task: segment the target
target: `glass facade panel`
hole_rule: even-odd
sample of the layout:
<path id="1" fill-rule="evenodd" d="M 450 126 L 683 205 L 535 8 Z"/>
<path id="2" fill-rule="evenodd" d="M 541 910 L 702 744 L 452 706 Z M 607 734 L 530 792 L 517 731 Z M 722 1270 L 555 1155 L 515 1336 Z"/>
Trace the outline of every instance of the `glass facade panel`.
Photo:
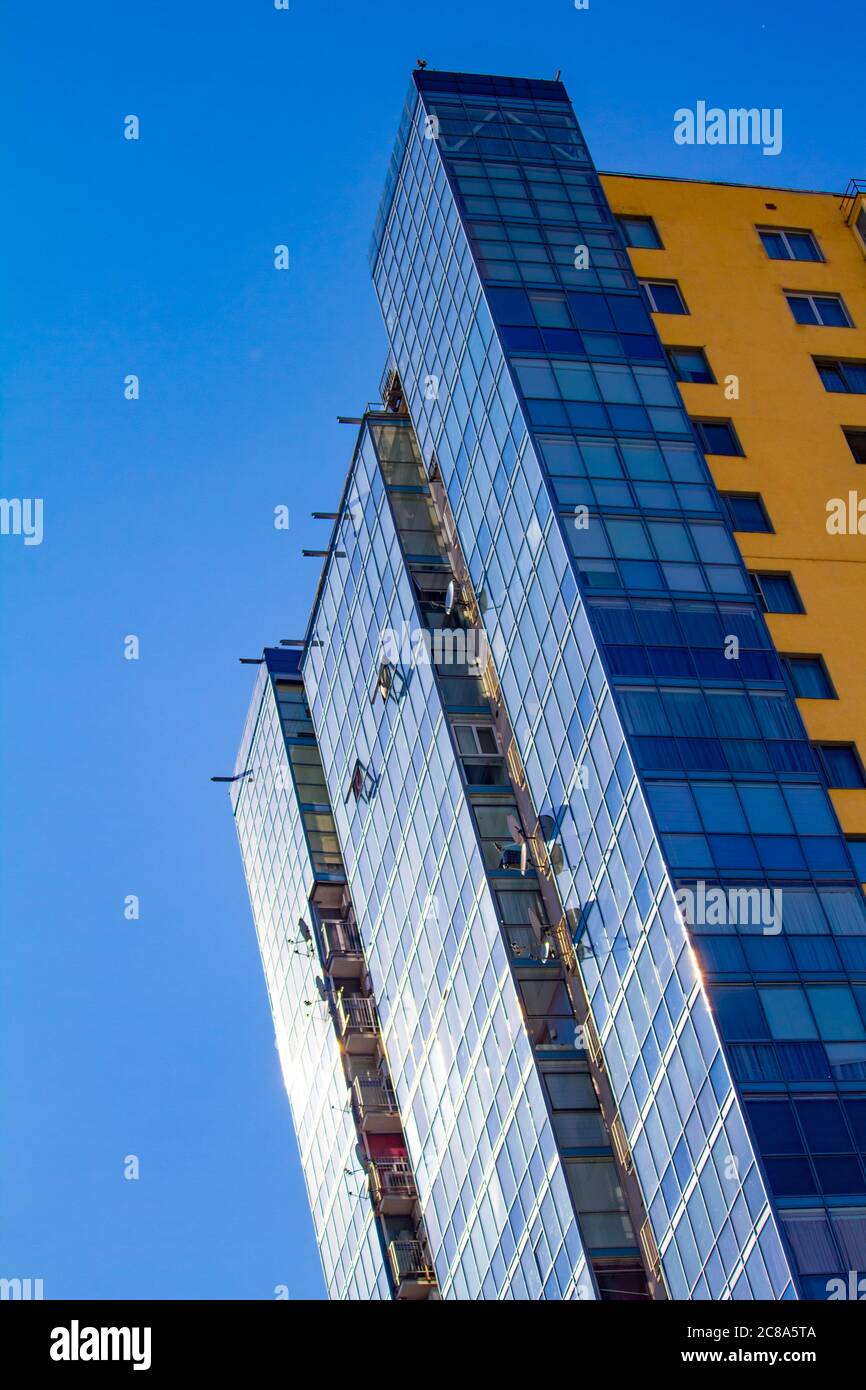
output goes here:
<path id="1" fill-rule="evenodd" d="M 712 1270 L 721 1297 L 789 1297 L 800 1292 L 794 1250 L 781 1230 L 782 1197 L 766 1184 L 743 1106 L 745 1094 L 806 1082 L 832 1088 L 861 1067 L 856 1036 L 832 1041 L 810 1031 L 776 1040 L 745 951 L 721 957 L 751 1003 L 733 1010 L 734 1039 L 724 1038 L 722 986 L 697 974 L 691 940 L 712 925 L 682 912 L 717 890 L 712 909 L 736 938 L 752 929 L 804 986 L 821 955 L 786 948 L 811 914 L 798 895 L 857 880 L 762 617 L 700 450 L 741 452 L 729 421 L 704 420 L 695 440 L 564 91 L 558 83 L 472 87 L 476 79 L 425 73 L 416 76 L 417 101 L 372 262 L 375 283 L 426 466 L 440 469 L 493 649 L 533 800 L 557 823 L 562 862 L 556 880 L 581 945 L 581 971 L 670 1290 L 677 1297 L 693 1296 Z M 506 160 L 526 227 L 549 252 L 550 293 L 560 292 L 556 323 L 576 335 L 567 348 L 548 343 L 532 302 L 509 287 L 487 248 L 512 240 L 509 216 L 497 203 L 467 206 L 463 159 L 492 184 Z M 722 1197 L 698 1219 L 683 1189 L 711 1154 Z M 723 792 L 686 791 L 692 778 L 709 773 L 722 780 Z M 786 794 L 803 790 L 816 798 L 795 820 Z M 482 128 L 491 121 L 508 133 L 496 148 L 486 148 Z M 674 774 L 683 794 L 653 793 L 654 779 Z M 757 892 L 758 916 L 740 915 L 739 895 Z M 548 113 L 570 134 L 562 143 L 543 130 Z M 400 306 L 423 293 L 421 317 L 401 315 Z M 539 132 L 531 150 L 513 136 L 518 125 Z M 754 1240 L 758 1254 L 747 1270 L 734 1257 Z M 784 907 L 762 925 L 761 896 Z M 562 200 L 537 197 L 539 182 L 562 189 Z M 440 385 L 434 399 L 423 388 L 432 372 Z M 418 246 L 436 248 L 419 267 Z M 851 1027 L 837 1008 L 833 1028 Z M 605 608 L 601 590 L 621 595 Z"/>

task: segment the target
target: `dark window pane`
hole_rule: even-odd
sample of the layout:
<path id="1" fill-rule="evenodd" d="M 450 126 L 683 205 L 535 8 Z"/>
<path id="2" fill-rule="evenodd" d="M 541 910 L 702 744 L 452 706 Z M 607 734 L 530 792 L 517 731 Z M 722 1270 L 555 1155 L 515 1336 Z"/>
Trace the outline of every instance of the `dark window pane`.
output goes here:
<path id="1" fill-rule="evenodd" d="M 776 1196 L 796 1196 L 813 1194 L 817 1191 L 810 1165 L 806 1159 L 782 1158 L 771 1158 L 764 1161 L 771 1188 Z"/>
<path id="2" fill-rule="evenodd" d="M 730 421 L 695 420 L 695 424 L 705 452 L 712 454 L 732 456 L 742 456 L 742 450 L 737 439 L 733 426 Z"/>
<path id="3" fill-rule="evenodd" d="M 745 987 L 716 989 L 713 996 L 713 1003 L 723 1037 L 728 1041 L 768 1038 L 769 1034 L 757 993 L 754 989 Z"/>
<path id="4" fill-rule="evenodd" d="M 866 430 L 850 429 L 845 429 L 844 432 L 847 443 L 855 460 L 859 464 L 866 464 Z"/>
<path id="5" fill-rule="evenodd" d="M 841 1107 L 838 1100 L 818 1100 L 798 1101 L 796 1105 L 797 1113 L 805 1135 L 808 1148 L 811 1152 L 823 1154 L 832 1153 L 844 1153 L 852 1150 L 853 1142 L 847 1128 Z"/>
<path id="6" fill-rule="evenodd" d="M 866 784 L 860 763 L 853 745 L 819 745 L 819 749 L 827 776 L 829 786 L 836 788 L 863 788 Z"/>
<path id="7" fill-rule="evenodd" d="M 860 839 L 849 839 L 847 842 L 855 868 L 861 883 L 866 883 L 866 840 Z"/>
<path id="8" fill-rule="evenodd" d="M 846 393 L 848 388 L 841 370 L 838 364 L 830 362 L 817 362 L 816 365 L 826 390 L 835 393 Z"/>
<path id="9" fill-rule="evenodd" d="M 763 1154 L 802 1154 L 804 1149 L 791 1106 L 787 1101 L 777 1102 L 756 1101 L 747 1103 L 747 1111 L 759 1146 Z"/>
<path id="10" fill-rule="evenodd" d="M 808 261 L 818 261 L 820 257 L 814 240 L 810 233 L 788 232 L 786 237 L 794 259 Z"/>
<path id="11" fill-rule="evenodd" d="M 652 218 L 647 217 L 621 216 L 618 220 L 627 246 L 651 249 L 659 249 L 662 244 L 656 228 Z"/>
<path id="12" fill-rule="evenodd" d="M 767 231 L 761 231 L 760 236 L 768 256 L 774 259 L 790 259 L 791 257 L 784 240 L 781 234 Z"/>
<path id="13" fill-rule="evenodd" d="M 524 291 L 515 289 L 489 288 L 487 294 L 494 317 L 498 323 L 531 326 L 535 325 L 535 318 L 528 296 Z"/>
<path id="14" fill-rule="evenodd" d="M 703 349 L 699 348 L 670 348 L 669 354 L 677 379 L 682 382 L 699 383 L 714 383 L 714 377 Z"/>
<path id="15" fill-rule="evenodd" d="M 796 323 L 807 325 L 816 325 L 819 321 L 809 297 L 790 295 L 786 297 Z"/>
<path id="16" fill-rule="evenodd" d="M 822 660 L 818 657 L 784 657 L 783 663 L 790 675 L 796 695 L 800 698 L 817 698 L 824 699 L 833 698 L 833 690 Z M 790 610 L 770 610 L 774 611 L 792 611 Z"/>
<path id="17" fill-rule="evenodd" d="M 866 1191 L 866 1185 L 860 1165 L 856 1157 L 816 1158 L 815 1165 L 821 1189 L 827 1194 L 861 1193 Z"/>
<path id="18" fill-rule="evenodd" d="M 825 326 L 836 326 L 845 327 L 849 326 L 849 321 L 842 304 L 838 297 L 815 297 L 814 302 L 820 323 Z"/>
<path id="19" fill-rule="evenodd" d="M 678 287 L 674 284 L 657 282 L 647 282 L 646 287 L 650 303 L 655 312 L 677 314 L 683 314 L 687 312 Z"/>
<path id="20" fill-rule="evenodd" d="M 777 613 L 799 613 L 803 611 L 796 588 L 790 575 L 784 574 L 770 574 L 764 573 L 756 576 L 768 612 Z"/>
<path id="21" fill-rule="evenodd" d="M 731 524 L 735 530 L 759 532 L 770 532 L 771 528 L 760 495 L 721 494 L 723 503 L 727 511 Z"/>
<path id="22" fill-rule="evenodd" d="M 851 393 L 866 394 L 866 363 L 844 362 L 843 367 L 848 389 Z"/>

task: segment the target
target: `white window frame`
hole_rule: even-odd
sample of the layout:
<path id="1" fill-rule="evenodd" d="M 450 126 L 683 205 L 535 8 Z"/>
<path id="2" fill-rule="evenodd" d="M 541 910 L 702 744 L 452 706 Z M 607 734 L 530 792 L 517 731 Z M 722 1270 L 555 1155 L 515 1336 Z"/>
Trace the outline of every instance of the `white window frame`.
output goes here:
<path id="1" fill-rule="evenodd" d="M 790 308 L 790 299 L 806 300 L 810 305 L 817 321 L 815 325 L 806 325 L 810 326 L 840 327 L 840 325 L 828 325 L 823 323 L 816 305 L 818 299 L 833 300 L 840 306 L 847 322 L 846 326 L 852 329 L 854 325 L 844 300 L 840 294 L 833 292 L 828 293 L 808 292 L 797 290 L 785 290 L 784 294 Z"/>

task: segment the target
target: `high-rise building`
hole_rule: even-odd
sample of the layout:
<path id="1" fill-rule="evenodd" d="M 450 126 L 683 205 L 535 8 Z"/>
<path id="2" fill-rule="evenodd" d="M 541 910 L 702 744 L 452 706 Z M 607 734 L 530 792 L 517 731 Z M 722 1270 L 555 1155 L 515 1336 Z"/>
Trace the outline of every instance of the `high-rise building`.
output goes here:
<path id="1" fill-rule="evenodd" d="M 364 414 L 306 634 L 294 651 L 266 648 L 236 766 L 233 802 L 281 1056 L 329 1294 L 333 1298 L 826 1299 L 833 1280 L 866 1267 L 866 785 L 858 748 L 866 744 L 866 683 L 859 658 L 865 606 L 856 470 L 866 459 L 866 213 L 856 184 L 842 197 L 596 173 L 562 83 L 425 71 L 414 73 L 374 234 L 370 263 L 392 350 L 379 406 Z"/>

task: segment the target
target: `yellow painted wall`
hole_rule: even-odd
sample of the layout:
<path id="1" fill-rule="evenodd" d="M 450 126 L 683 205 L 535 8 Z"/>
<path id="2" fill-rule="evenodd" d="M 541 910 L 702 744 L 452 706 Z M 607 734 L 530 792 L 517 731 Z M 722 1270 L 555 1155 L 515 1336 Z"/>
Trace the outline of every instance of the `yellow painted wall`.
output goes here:
<path id="1" fill-rule="evenodd" d="M 856 234 L 842 219 L 839 195 L 605 174 L 602 181 L 614 213 L 652 216 L 665 249 L 632 249 L 632 264 L 639 278 L 677 280 L 690 313 L 686 316 L 658 314 L 653 316 L 665 345 L 704 347 L 718 384 L 680 384 L 689 414 L 732 419 L 746 457 L 709 456 L 709 465 L 721 491 L 760 492 L 776 534 L 736 533 L 748 569 L 791 572 L 806 610 L 804 615 L 768 615 L 768 623 L 780 653 L 823 655 L 839 699 L 798 701 L 812 740 L 855 742 L 866 765 L 866 535 L 836 536 L 826 532 L 827 501 L 855 490 L 866 500 L 866 469 L 854 461 L 840 426 L 866 427 L 866 396 L 827 393 L 811 359 L 813 355 L 866 360 L 866 257 Z M 842 294 L 854 329 L 796 325 L 784 296 L 784 289 Z M 756 226 L 813 230 L 826 261 L 822 264 L 772 260 L 765 254 Z M 838 790 L 831 793 L 845 832 L 866 835 L 866 790 Z M 725 400 L 724 377 L 739 377 L 739 400 Z"/>

